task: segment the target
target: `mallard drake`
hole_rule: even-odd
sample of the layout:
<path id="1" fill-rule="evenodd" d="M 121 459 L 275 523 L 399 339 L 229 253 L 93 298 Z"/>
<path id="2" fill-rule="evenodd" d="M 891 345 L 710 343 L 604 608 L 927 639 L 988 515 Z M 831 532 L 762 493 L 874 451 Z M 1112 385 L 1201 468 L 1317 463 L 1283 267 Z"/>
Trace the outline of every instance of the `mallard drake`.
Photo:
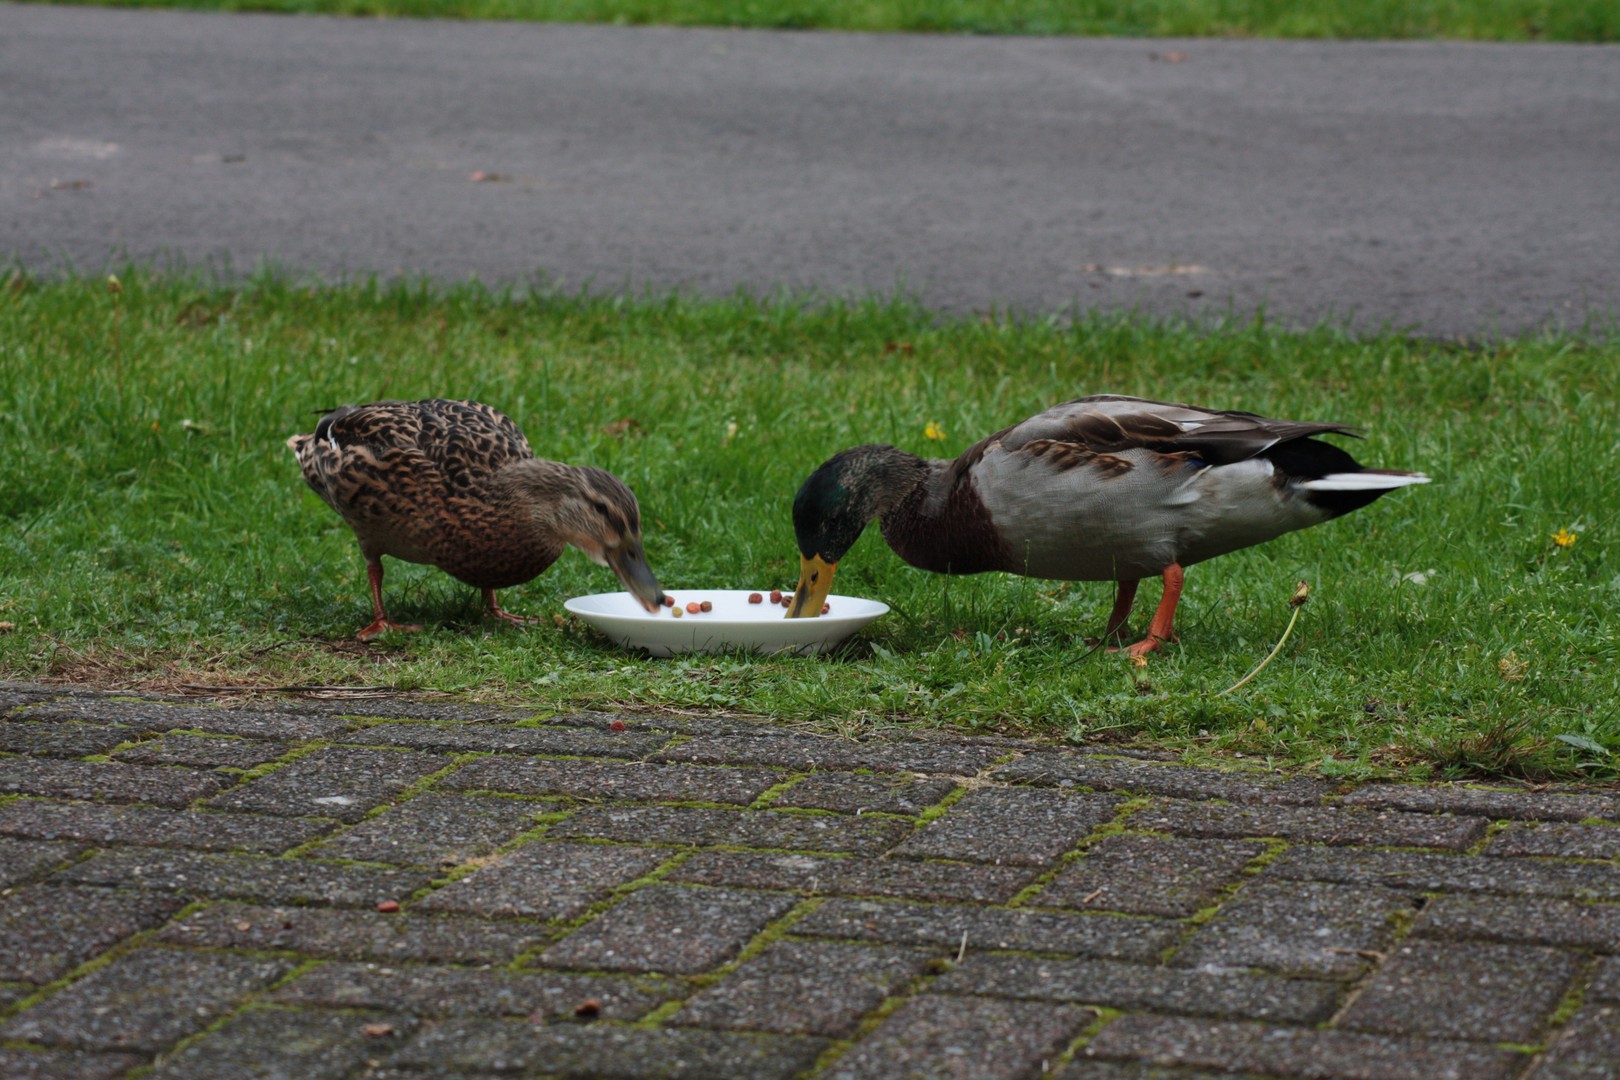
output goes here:
<path id="1" fill-rule="evenodd" d="M 650 612 L 662 604 L 663 594 L 644 557 L 637 500 L 626 485 L 605 470 L 538 459 L 510 417 L 478 402 L 432 399 L 343 406 L 323 414 L 313 433 L 295 435 L 287 440 L 310 487 L 353 528 L 367 565 L 375 619 L 357 635 L 367 641 L 387 629 L 421 630 L 388 620 L 382 599 L 383 556 L 433 565 L 484 593 L 486 613 L 511 622 L 531 621 L 501 609 L 494 591 L 524 583 L 545 571 L 571 543 L 597 563 L 611 567 L 634 597 Z"/>
<path id="2" fill-rule="evenodd" d="M 1314 437 L 1328 433 L 1360 437 L 1356 429 L 1337 423 L 1297 422 L 1115 395 L 1099 395 L 1065 402 L 981 440 L 954 460 L 927 460 L 885 444 L 843 450 L 822 464 L 800 487 L 792 510 L 802 572 L 787 617 L 818 616 L 840 560 L 875 516 L 890 547 L 911 566 L 951 575 L 998 571 L 1058 580 L 1112 580 L 1119 583 L 1104 638 L 1123 631 L 1141 578 L 1163 576 L 1164 594 L 1144 639 L 1125 651 L 1140 658 L 1172 638 L 1184 567 L 1340 516 L 1394 489 L 1429 482 L 1422 473 L 1363 468 L 1343 449 Z"/>

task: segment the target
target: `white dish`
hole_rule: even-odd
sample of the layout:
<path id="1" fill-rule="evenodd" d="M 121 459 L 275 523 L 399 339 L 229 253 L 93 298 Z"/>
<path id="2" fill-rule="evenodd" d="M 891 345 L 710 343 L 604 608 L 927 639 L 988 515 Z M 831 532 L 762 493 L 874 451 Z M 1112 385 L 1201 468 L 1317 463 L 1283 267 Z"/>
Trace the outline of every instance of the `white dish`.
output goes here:
<path id="1" fill-rule="evenodd" d="M 890 610 L 887 605 L 877 601 L 838 595 L 829 596 L 830 613 L 812 618 L 786 619 L 786 608 L 769 603 L 769 590 L 754 590 L 765 598 L 758 604 L 749 604 L 750 590 L 686 589 L 669 592 L 684 613 L 676 619 L 669 607 L 649 614 L 626 592 L 597 594 L 569 599 L 564 608 L 622 646 L 645 649 L 657 658 L 685 652 L 708 652 L 737 649 L 765 652 L 791 651 L 805 655 L 833 648 L 863 626 Z M 712 611 L 689 614 L 684 611 L 687 601 L 711 601 Z"/>

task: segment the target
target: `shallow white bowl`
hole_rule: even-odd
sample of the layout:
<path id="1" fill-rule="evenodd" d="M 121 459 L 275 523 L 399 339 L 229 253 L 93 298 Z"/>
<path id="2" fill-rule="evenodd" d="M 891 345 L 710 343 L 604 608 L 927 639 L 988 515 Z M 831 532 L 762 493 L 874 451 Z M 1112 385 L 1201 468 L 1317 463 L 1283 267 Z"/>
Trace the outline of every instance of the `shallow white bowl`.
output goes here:
<path id="1" fill-rule="evenodd" d="M 737 649 L 765 652 L 789 651 L 804 654 L 819 652 L 836 646 L 867 623 L 889 611 L 888 605 L 877 601 L 838 595 L 829 596 L 830 613 L 813 618 L 787 619 L 785 608 L 769 603 L 769 590 L 758 590 L 765 598 L 761 604 L 748 604 L 749 590 L 687 589 L 668 591 L 683 610 L 682 618 L 674 618 L 669 607 L 649 614 L 626 592 L 597 594 L 569 599 L 564 608 L 622 646 L 645 649 L 653 656 L 663 657 L 685 652 L 708 652 Z M 693 615 L 683 611 L 687 601 L 712 601 L 712 611 Z"/>

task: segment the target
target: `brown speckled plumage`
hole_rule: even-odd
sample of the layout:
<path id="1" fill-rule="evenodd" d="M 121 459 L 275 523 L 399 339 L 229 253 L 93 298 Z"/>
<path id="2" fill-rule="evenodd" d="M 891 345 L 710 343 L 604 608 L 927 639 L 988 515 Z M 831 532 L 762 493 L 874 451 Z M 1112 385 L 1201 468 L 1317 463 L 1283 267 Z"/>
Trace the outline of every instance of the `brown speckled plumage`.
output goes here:
<path id="1" fill-rule="evenodd" d="M 344 406 L 323 415 L 314 432 L 287 439 L 308 484 L 356 533 L 371 579 L 376 620 L 360 633 L 364 640 L 391 626 L 381 605 L 381 556 L 433 565 L 484 592 L 489 613 L 516 621 L 497 606 L 493 591 L 527 582 L 546 570 L 571 543 L 614 570 L 645 605 L 662 598 L 642 553 L 638 504 L 628 488 L 606 471 L 538 459 L 515 424 L 499 411 L 478 402 L 431 399 Z"/>
<path id="2" fill-rule="evenodd" d="M 953 460 L 926 460 L 888 446 L 862 446 L 835 455 L 807 479 L 793 505 L 803 571 L 792 614 L 814 614 L 831 583 L 832 569 L 875 516 L 890 547 L 906 562 L 931 571 L 960 574 L 994 570 L 1052 579 L 1117 581 L 1120 587 L 1107 631 L 1114 634 L 1127 619 L 1140 578 L 1163 574 L 1167 592 L 1146 638 L 1130 650 L 1140 656 L 1169 638 L 1183 567 L 1321 522 L 1362 506 L 1394 488 L 1427 481 L 1421 474 L 1363 468 L 1344 450 L 1313 437 L 1330 433 L 1356 435 L 1355 429 L 1332 423 L 1296 422 L 1114 395 L 1101 395 L 1068 401 L 984 438 Z"/>

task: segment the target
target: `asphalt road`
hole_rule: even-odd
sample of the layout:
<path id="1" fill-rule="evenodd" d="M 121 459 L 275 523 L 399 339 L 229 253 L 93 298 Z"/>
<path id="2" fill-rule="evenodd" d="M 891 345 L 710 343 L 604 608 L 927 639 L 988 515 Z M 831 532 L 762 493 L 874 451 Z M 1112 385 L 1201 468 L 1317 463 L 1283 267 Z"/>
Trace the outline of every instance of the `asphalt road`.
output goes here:
<path id="1" fill-rule="evenodd" d="M 1135 308 L 1158 314 L 1264 311 L 1289 325 L 1330 318 L 1448 337 L 1576 326 L 1620 312 L 1620 47 L 1520 45 L 1018 39 L 345 20 L 0 5 L 0 259 L 40 271 L 99 271 L 124 258 L 245 272 L 262 263 L 329 276 L 373 272 L 610 290 L 677 287 L 712 293 L 789 287 L 839 295 L 902 288 L 945 310 Z"/>

